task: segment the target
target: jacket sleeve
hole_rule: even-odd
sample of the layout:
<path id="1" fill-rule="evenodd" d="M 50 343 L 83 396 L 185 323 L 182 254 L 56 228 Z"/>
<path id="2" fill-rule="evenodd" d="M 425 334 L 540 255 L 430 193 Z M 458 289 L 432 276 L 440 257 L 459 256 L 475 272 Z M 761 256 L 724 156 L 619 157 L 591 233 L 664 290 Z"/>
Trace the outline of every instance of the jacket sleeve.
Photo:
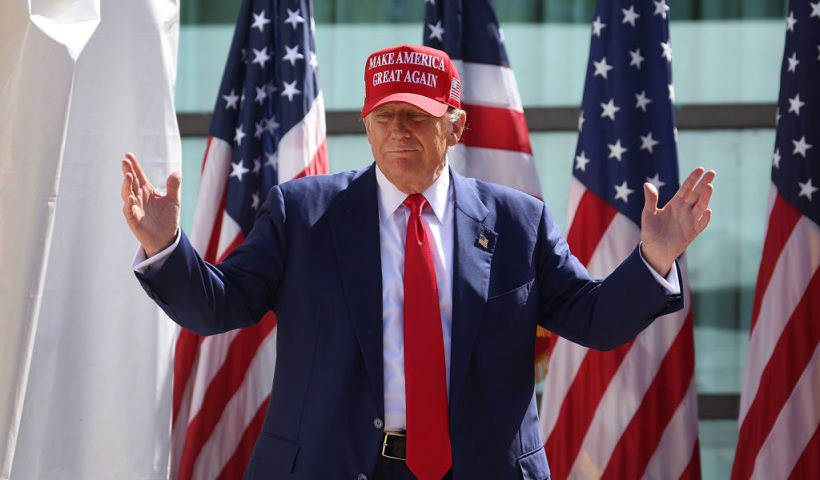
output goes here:
<path id="1" fill-rule="evenodd" d="M 275 309 L 280 281 L 283 275 L 287 253 L 285 237 L 285 212 L 283 195 L 280 187 L 274 187 L 257 215 L 253 228 L 243 243 L 231 253 L 225 261 L 217 266 L 205 262 L 195 250 L 184 233 L 177 247 L 166 260 L 161 268 L 135 274 L 148 295 L 178 324 L 200 335 L 210 335 L 254 324 L 259 321 L 267 311 Z"/>
<path id="2" fill-rule="evenodd" d="M 536 251 L 537 282 L 539 290 L 540 324 L 564 338 L 587 347 L 603 350 L 614 348 L 632 339 L 659 316 L 674 312 L 683 307 L 682 295 L 672 295 L 658 283 L 640 257 L 638 246 L 605 280 L 593 280 L 581 262 L 570 252 L 567 244 L 545 205 L 540 221 Z"/>

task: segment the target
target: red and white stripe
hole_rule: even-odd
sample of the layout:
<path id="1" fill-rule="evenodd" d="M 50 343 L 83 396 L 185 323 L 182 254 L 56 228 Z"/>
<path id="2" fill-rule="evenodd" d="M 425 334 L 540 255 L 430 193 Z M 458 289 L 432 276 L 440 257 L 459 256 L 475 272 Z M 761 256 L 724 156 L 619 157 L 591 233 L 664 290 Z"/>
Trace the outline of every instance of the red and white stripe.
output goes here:
<path id="1" fill-rule="evenodd" d="M 171 466 L 170 478 L 181 479 L 219 478 L 240 480 L 244 472 L 267 410 L 275 365 L 276 317 L 269 312 L 263 320 L 253 327 L 208 337 L 200 337 L 187 330 L 181 330 L 175 348 Z M 224 211 L 225 190 L 230 172 L 232 145 L 220 138 L 210 137 L 204 155 L 200 187 L 191 238 L 192 244 L 207 261 L 214 263 L 221 261 L 244 240 L 241 229 Z M 320 92 L 303 121 L 287 132 L 279 142 L 278 158 L 280 183 L 299 177 L 328 172 L 323 98 Z"/>
<path id="2" fill-rule="evenodd" d="M 474 63 L 453 60 L 463 80 L 462 107 L 467 113 L 467 125 L 460 142 L 448 152 L 448 160 L 460 174 L 507 186 L 541 198 L 541 189 L 530 142 L 528 129 L 514 73 L 510 67 Z M 546 374 L 550 343 L 549 332 L 539 327 L 535 350 L 536 381 L 540 381 Z"/>
<path id="3" fill-rule="evenodd" d="M 753 307 L 751 333 L 740 405 L 738 442 L 732 474 L 732 479 L 820 478 L 820 342 L 820 227 L 797 210 L 777 193 L 776 187 L 772 185 L 769 204 L 768 225 L 758 277 Z"/>
<path id="4" fill-rule="evenodd" d="M 462 107 L 467 113 L 467 126 L 460 143 L 449 152 L 449 160 L 456 170 L 464 175 L 512 187 L 540 198 L 541 191 L 533 156 L 526 122 L 514 72 L 508 67 L 473 63 L 456 60 L 455 63 L 463 80 Z"/>
<path id="5" fill-rule="evenodd" d="M 607 352 L 594 351 L 560 338 L 555 341 L 541 404 L 541 431 L 553 476 L 558 479 L 693 478 L 700 478 L 697 433 L 697 401 L 694 382 L 694 351 L 692 310 L 685 262 L 681 261 L 684 310 L 657 320 L 628 344 Z M 640 241 L 639 226 L 573 178 L 570 191 L 567 240 L 573 252 L 587 267 L 593 276 L 604 277 L 626 258 Z"/>

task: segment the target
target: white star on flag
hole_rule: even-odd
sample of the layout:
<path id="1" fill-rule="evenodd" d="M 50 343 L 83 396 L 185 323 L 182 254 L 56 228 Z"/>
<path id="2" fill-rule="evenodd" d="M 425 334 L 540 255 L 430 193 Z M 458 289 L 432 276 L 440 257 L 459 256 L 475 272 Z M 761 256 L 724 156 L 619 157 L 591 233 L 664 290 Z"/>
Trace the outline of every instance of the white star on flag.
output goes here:
<path id="1" fill-rule="evenodd" d="M 628 150 L 622 146 L 619 138 L 615 144 L 607 144 L 610 151 L 608 158 L 616 158 L 619 162 L 622 161 L 622 155 Z"/>
<path id="2" fill-rule="evenodd" d="M 443 35 L 445 32 L 443 28 L 440 20 L 435 24 L 427 24 L 431 31 L 428 38 L 431 39 L 436 39 L 443 42 Z"/>
<path id="3" fill-rule="evenodd" d="M 644 61 L 644 57 L 640 53 L 640 48 L 629 52 L 631 58 L 629 66 L 636 66 L 640 71 L 641 67 L 641 63 Z"/>
<path id="4" fill-rule="evenodd" d="M 602 109 L 601 118 L 605 117 L 609 117 L 613 122 L 615 119 L 615 113 L 621 108 L 614 105 L 614 97 L 610 101 L 605 104 L 603 103 L 600 104 Z"/>
<path id="5" fill-rule="evenodd" d="M 658 141 L 653 139 L 651 130 L 646 136 L 640 135 L 640 138 L 642 143 L 640 149 L 649 151 L 650 154 L 653 154 L 653 148 L 660 143 Z"/>
<path id="6" fill-rule="evenodd" d="M 659 174 L 657 173 L 652 177 L 646 177 L 646 181 L 655 186 L 656 190 L 661 190 L 659 189 L 667 184 L 659 179 Z"/>
<path id="7" fill-rule="evenodd" d="M 255 129 L 254 138 L 259 139 L 263 136 L 262 135 L 265 131 L 264 124 L 264 120 L 259 120 L 261 121 L 255 122 Z"/>
<path id="8" fill-rule="evenodd" d="M 629 9 L 621 9 L 624 16 L 622 23 L 629 23 L 632 27 L 636 27 L 636 20 L 641 16 L 634 11 L 634 5 L 630 5 Z"/>
<path id="9" fill-rule="evenodd" d="M 277 168 L 278 164 L 278 158 L 276 152 L 270 153 L 265 152 L 265 155 L 267 160 L 266 161 L 266 165 L 271 167 L 273 168 Z"/>
<path id="10" fill-rule="evenodd" d="M 262 87 L 255 87 L 256 93 L 256 95 L 254 101 L 259 103 L 261 106 L 264 102 L 264 101 L 267 97 L 267 93 L 266 89 L 263 85 Z"/>
<path id="11" fill-rule="evenodd" d="M 258 28 L 260 33 L 264 31 L 264 27 L 271 22 L 270 19 L 266 18 L 264 9 L 258 14 L 254 13 L 253 15 L 254 19 L 251 28 Z"/>
<path id="12" fill-rule="evenodd" d="M 263 69 L 267 61 L 271 58 L 267 52 L 267 47 L 264 47 L 262 50 L 253 49 L 254 57 L 252 64 L 259 64 Z"/>
<path id="13" fill-rule="evenodd" d="M 620 185 L 615 185 L 614 187 L 616 191 L 615 199 L 618 200 L 618 199 L 622 200 L 626 203 L 628 203 L 628 196 L 635 191 L 629 188 L 628 188 L 626 180 Z"/>
<path id="14" fill-rule="evenodd" d="M 229 177 L 236 177 L 241 183 L 243 175 L 249 171 L 244 165 L 241 159 L 237 162 L 232 164 L 232 171 Z"/>
<path id="15" fill-rule="evenodd" d="M 602 29 L 607 25 L 603 23 L 602 24 L 600 16 L 598 16 L 593 23 L 593 35 L 596 36 L 600 37 Z"/>
<path id="16" fill-rule="evenodd" d="M 800 109 L 805 105 L 805 102 L 801 102 L 799 93 L 792 98 L 788 98 L 789 106 L 788 113 L 794 112 L 798 117 L 800 113 Z"/>
<path id="17" fill-rule="evenodd" d="M 811 5 L 811 7 L 812 11 L 809 18 L 816 17 L 820 18 L 820 1 L 817 1 L 819 2 L 809 4 Z"/>
<path id="18" fill-rule="evenodd" d="M 779 165 L 781 158 L 781 156 L 779 152 L 779 148 L 777 148 L 773 154 L 772 158 L 772 162 L 774 166 L 774 167 L 779 169 Z"/>
<path id="19" fill-rule="evenodd" d="M 674 86 L 671 84 L 669 84 L 668 87 L 669 94 L 669 98 L 673 103 L 675 100 L 675 93 Z"/>
<path id="20" fill-rule="evenodd" d="M 788 16 L 787 19 L 787 29 L 789 32 L 793 32 L 795 24 L 797 23 L 797 21 L 793 14 L 794 13 L 790 11 Z"/>
<path id="21" fill-rule="evenodd" d="M 266 123 L 265 125 L 265 129 L 268 133 L 273 134 L 274 132 L 280 125 L 276 120 L 275 116 L 271 116 L 270 118 L 265 119 Z"/>
<path id="22" fill-rule="evenodd" d="M 605 56 L 598 62 L 593 62 L 595 70 L 593 77 L 599 75 L 606 79 L 608 71 L 615 68 L 611 65 L 607 64 Z"/>
<path id="23" fill-rule="evenodd" d="M 585 155 L 585 151 L 582 151 L 581 154 L 575 157 L 576 161 L 576 169 L 583 171 L 585 171 L 586 165 L 591 161 Z"/>
<path id="24" fill-rule="evenodd" d="M 296 88 L 296 79 L 292 82 L 283 82 L 284 90 L 281 94 L 283 96 L 287 96 L 289 101 L 293 101 L 293 96 L 301 94 L 301 91 Z"/>
<path id="25" fill-rule="evenodd" d="M 805 134 L 799 141 L 795 140 L 792 141 L 794 147 L 793 154 L 799 154 L 805 158 L 807 150 L 811 149 L 812 145 L 807 143 L 805 139 Z"/>
<path id="26" fill-rule="evenodd" d="M 660 45 L 663 51 L 662 52 L 662 57 L 665 58 L 670 63 L 672 59 L 672 55 L 671 42 L 661 42 Z"/>
<path id="27" fill-rule="evenodd" d="M 252 192 L 252 198 L 251 207 L 253 210 L 257 210 L 259 206 L 260 201 L 258 193 L 254 192 L 253 194 Z"/>
<path id="28" fill-rule="evenodd" d="M 304 59 L 304 55 L 298 52 L 298 47 L 299 49 L 298 43 L 296 46 L 292 47 L 285 46 L 286 53 L 283 57 L 283 61 L 289 61 L 293 67 L 295 63 L 298 60 Z"/>
<path id="29" fill-rule="evenodd" d="M 262 166 L 261 163 L 261 157 L 257 156 L 253 161 L 253 167 L 252 172 L 257 175 L 258 175 L 260 171 Z"/>
<path id="30" fill-rule="evenodd" d="M 811 202 L 813 193 L 819 189 L 812 185 L 812 180 L 810 177 L 805 183 L 801 182 L 797 182 L 800 187 L 800 191 L 798 196 L 806 196 Z"/>
<path id="31" fill-rule="evenodd" d="M 311 51 L 310 54 L 310 59 L 308 63 L 314 71 L 318 68 L 318 58 L 316 53 Z"/>
<path id="32" fill-rule="evenodd" d="M 664 19 L 666 19 L 667 12 L 669 11 L 670 7 L 666 4 L 666 0 L 656 1 L 653 0 L 655 7 L 654 15 L 660 15 Z"/>
<path id="33" fill-rule="evenodd" d="M 239 97 L 232 88 L 231 93 L 222 96 L 226 103 L 226 109 L 237 109 L 238 107 L 237 103 L 239 99 Z"/>
<path id="34" fill-rule="evenodd" d="M 290 9 L 286 9 L 288 14 L 288 16 L 284 23 L 289 24 L 295 29 L 296 29 L 299 23 L 304 23 L 305 19 L 300 15 L 300 9 L 296 9 L 295 11 L 291 11 Z"/>
<path id="35" fill-rule="evenodd" d="M 635 108 L 640 108 L 643 112 L 647 112 L 646 106 L 653 101 L 646 96 L 645 90 L 640 93 L 641 94 L 636 94 L 636 103 Z"/>
<path id="36" fill-rule="evenodd" d="M 582 130 L 585 120 L 584 116 L 583 111 L 581 111 L 579 116 L 578 123 L 578 131 L 580 132 Z"/>
<path id="37" fill-rule="evenodd" d="M 787 58 L 787 60 L 789 64 L 787 68 L 788 71 L 794 73 L 796 72 L 796 68 L 799 63 L 800 63 L 796 56 L 796 53 L 793 53 L 791 57 Z"/>
<path id="38" fill-rule="evenodd" d="M 243 130 L 242 126 L 241 125 L 236 128 L 234 140 L 237 145 L 241 145 L 242 140 L 246 135 Z"/>

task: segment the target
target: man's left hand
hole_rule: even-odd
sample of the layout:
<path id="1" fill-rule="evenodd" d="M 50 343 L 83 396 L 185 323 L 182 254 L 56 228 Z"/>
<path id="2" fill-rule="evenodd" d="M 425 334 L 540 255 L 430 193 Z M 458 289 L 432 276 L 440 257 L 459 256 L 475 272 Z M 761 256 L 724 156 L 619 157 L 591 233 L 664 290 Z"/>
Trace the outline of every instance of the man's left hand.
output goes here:
<path id="1" fill-rule="evenodd" d="M 663 208 L 658 209 L 658 190 L 650 183 L 644 183 L 645 203 L 642 214 L 641 242 L 643 258 L 662 276 L 666 276 L 673 266 L 676 258 L 681 255 L 688 246 L 706 227 L 711 219 L 712 211 L 708 208 L 713 189 L 712 181 L 717 173 L 711 170 L 705 173 L 701 166 L 692 171 L 672 198 Z"/>

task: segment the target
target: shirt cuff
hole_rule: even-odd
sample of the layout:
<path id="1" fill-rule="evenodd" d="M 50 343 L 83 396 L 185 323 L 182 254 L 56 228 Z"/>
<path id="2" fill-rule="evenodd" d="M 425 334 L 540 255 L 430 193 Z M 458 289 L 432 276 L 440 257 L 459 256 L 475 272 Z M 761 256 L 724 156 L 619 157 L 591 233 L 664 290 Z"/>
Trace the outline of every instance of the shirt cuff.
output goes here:
<path id="1" fill-rule="evenodd" d="M 160 269 L 171 254 L 179 244 L 181 237 L 181 230 L 178 229 L 174 242 L 168 247 L 149 258 L 147 257 L 142 245 L 139 246 L 132 262 L 132 269 L 136 272 L 141 273 L 145 273 L 152 270 Z"/>
<path id="2" fill-rule="evenodd" d="M 657 282 L 671 295 L 677 295 L 681 294 L 681 289 L 677 270 L 677 259 L 664 279 L 644 258 L 640 246 L 639 247 L 639 254 L 641 259 Z"/>

